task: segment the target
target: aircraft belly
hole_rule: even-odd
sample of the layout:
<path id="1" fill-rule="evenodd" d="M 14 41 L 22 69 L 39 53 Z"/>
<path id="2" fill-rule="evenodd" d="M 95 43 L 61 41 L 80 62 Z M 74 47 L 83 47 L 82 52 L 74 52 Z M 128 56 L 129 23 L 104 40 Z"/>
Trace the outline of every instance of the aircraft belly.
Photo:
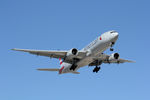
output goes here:
<path id="1" fill-rule="evenodd" d="M 82 67 L 87 65 L 92 62 L 93 62 L 93 58 L 91 57 L 87 57 L 83 58 L 80 62 L 77 63 L 78 67 Z"/>
<path id="2" fill-rule="evenodd" d="M 95 47 L 92 49 L 92 56 L 97 56 L 97 55 L 102 53 L 103 52 L 108 48 L 109 48 L 110 44 L 110 42 L 107 42 L 105 43 L 102 42 L 100 43 Z"/>
<path id="3" fill-rule="evenodd" d="M 79 69 L 81 67 L 87 66 L 88 65 L 94 61 L 93 56 L 96 56 L 100 54 L 106 50 L 108 47 L 109 49 L 110 43 L 111 42 L 101 42 L 89 50 L 93 53 L 89 56 L 84 58 L 79 62 L 76 64 L 78 65 L 77 69 Z"/>
<path id="4" fill-rule="evenodd" d="M 74 70 L 76 71 L 70 70 L 70 67 L 66 67 L 66 69 L 65 67 L 62 73 L 64 74 L 67 73 L 73 73 L 77 71 L 77 69 Z"/>
<path id="5" fill-rule="evenodd" d="M 69 73 L 71 71 L 67 68 L 65 68 L 62 73 Z"/>

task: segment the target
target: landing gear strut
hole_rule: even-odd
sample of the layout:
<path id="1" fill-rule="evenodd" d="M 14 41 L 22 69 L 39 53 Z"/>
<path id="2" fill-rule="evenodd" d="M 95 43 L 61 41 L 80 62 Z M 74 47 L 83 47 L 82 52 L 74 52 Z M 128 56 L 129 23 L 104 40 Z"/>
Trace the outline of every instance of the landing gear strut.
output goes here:
<path id="1" fill-rule="evenodd" d="M 73 64 L 70 68 L 70 70 L 74 70 L 73 71 L 77 68 L 77 65 Z"/>
<path id="2" fill-rule="evenodd" d="M 93 72 L 99 73 L 97 72 L 102 68 L 97 66 L 93 69 Z"/>
<path id="3" fill-rule="evenodd" d="M 112 48 L 110 48 L 110 51 L 114 51 L 114 49 Z"/>
<path id="4" fill-rule="evenodd" d="M 70 70 L 73 70 L 74 71 L 77 67 L 76 63 L 80 60 L 76 58 L 73 58 L 73 63 L 71 67 L 70 66 Z"/>
<path id="5" fill-rule="evenodd" d="M 100 65 L 102 64 L 102 61 L 100 61 L 96 60 L 95 62 L 96 66 L 93 70 L 93 72 L 99 73 L 97 72 L 101 69 Z M 98 68 L 98 66 L 99 66 L 99 67 Z"/>

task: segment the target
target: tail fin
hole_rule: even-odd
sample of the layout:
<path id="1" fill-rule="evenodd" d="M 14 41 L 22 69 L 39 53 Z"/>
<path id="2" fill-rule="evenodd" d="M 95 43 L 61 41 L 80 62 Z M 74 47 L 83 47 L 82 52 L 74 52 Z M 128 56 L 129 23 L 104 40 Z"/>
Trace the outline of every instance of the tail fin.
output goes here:
<path id="1" fill-rule="evenodd" d="M 59 74 L 61 74 L 64 68 L 64 66 L 63 62 L 61 58 L 59 58 L 60 67 L 59 70 Z"/>
<path id="2" fill-rule="evenodd" d="M 63 62 L 61 58 L 59 58 L 60 68 L 63 67 Z"/>

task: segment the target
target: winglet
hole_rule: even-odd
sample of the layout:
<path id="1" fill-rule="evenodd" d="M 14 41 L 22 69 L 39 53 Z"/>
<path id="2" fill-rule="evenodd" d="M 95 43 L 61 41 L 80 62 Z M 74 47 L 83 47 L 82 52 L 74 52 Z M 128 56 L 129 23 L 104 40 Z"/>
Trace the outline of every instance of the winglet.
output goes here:
<path id="1" fill-rule="evenodd" d="M 13 49 L 9 49 L 12 50 L 16 50 L 14 47 Z"/>
<path id="2" fill-rule="evenodd" d="M 25 51 L 22 49 L 13 48 L 13 49 L 10 50 L 19 51 Z"/>
<path id="3" fill-rule="evenodd" d="M 136 61 L 133 61 L 127 60 L 127 62 L 134 63 L 136 63 Z"/>

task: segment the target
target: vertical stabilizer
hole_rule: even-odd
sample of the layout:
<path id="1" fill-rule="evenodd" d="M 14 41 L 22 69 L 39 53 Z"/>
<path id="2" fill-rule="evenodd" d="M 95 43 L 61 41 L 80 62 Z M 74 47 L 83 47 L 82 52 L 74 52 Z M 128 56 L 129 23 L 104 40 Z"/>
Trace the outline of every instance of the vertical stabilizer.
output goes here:
<path id="1" fill-rule="evenodd" d="M 63 63 L 63 61 L 60 57 L 59 60 L 60 66 L 59 70 L 59 74 L 61 74 L 64 68 Z"/>

